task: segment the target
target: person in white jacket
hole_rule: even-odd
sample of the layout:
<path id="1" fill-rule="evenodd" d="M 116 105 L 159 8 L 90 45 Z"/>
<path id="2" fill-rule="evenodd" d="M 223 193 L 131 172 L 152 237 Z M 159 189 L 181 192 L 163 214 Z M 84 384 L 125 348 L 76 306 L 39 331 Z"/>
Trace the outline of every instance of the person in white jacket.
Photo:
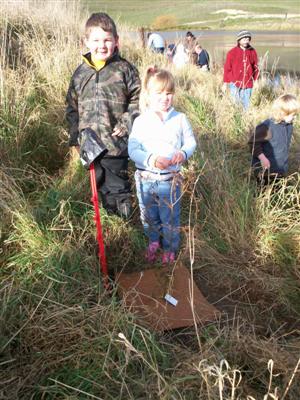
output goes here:
<path id="1" fill-rule="evenodd" d="M 179 69 L 183 67 L 189 63 L 189 56 L 183 44 L 181 43 L 179 43 L 176 48 L 176 52 L 173 58 L 173 63 L 176 68 Z"/>
<path id="2" fill-rule="evenodd" d="M 176 111 L 172 106 L 175 89 L 175 83 L 172 74 L 167 70 L 150 67 L 146 73 L 143 84 L 143 89 L 147 107 L 135 120 L 129 138 L 128 150 L 129 156 L 135 163 L 137 169 L 135 173 L 136 187 L 143 227 L 149 242 L 145 257 L 148 262 L 155 262 L 162 246 L 162 264 L 168 264 L 174 262 L 180 243 L 180 210 L 181 184 L 182 178 L 180 173 L 181 165 L 189 159 L 196 147 L 196 141 L 190 124 L 185 114 Z"/>
<path id="3" fill-rule="evenodd" d="M 163 38 L 159 33 L 155 32 L 150 33 L 150 31 L 147 36 L 147 47 L 156 53 L 160 53 L 163 54 L 164 52 L 165 46 L 165 42 Z"/>

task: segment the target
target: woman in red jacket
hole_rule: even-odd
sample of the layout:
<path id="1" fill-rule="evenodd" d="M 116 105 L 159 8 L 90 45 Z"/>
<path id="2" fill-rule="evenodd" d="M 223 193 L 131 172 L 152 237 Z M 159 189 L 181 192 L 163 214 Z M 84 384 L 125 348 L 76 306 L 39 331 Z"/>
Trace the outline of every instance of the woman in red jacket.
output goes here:
<path id="1" fill-rule="evenodd" d="M 225 92 L 229 83 L 230 92 L 235 101 L 241 103 L 246 110 L 249 106 L 254 81 L 258 78 L 259 74 L 258 61 L 258 57 L 256 51 L 250 44 L 251 38 L 251 32 L 244 30 L 237 34 L 237 46 L 231 49 L 227 54 L 226 61 L 224 65 L 223 90 Z"/>

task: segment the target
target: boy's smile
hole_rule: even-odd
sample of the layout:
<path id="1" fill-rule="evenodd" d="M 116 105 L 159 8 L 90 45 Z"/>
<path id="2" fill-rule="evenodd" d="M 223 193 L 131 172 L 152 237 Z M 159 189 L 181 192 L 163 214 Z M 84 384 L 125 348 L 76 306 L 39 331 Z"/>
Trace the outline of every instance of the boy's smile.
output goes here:
<path id="1" fill-rule="evenodd" d="M 105 32 L 102 28 L 98 27 L 93 27 L 90 31 L 89 37 L 85 39 L 85 46 L 89 49 L 94 60 L 100 61 L 105 61 L 111 57 L 114 53 L 115 49 L 118 45 L 118 36 L 117 38 L 110 32 Z"/>

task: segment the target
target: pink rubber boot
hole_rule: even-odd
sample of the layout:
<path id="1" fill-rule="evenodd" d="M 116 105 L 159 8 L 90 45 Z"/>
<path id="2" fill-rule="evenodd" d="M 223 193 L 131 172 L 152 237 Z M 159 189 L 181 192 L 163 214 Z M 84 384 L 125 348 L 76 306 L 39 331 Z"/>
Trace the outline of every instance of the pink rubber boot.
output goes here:
<path id="1" fill-rule="evenodd" d="M 175 260 L 175 253 L 173 252 L 164 252 L 162 256 L 162 264 L 170 264 L 174 262 Z"/>
<path id="2" fill-rule="evenodd" d="M 146 261 L 151 263 L 156 261 L 157 256 L 157 252 L 160 246 L 159 242 L 157 241 L 155 241 L 150 243 L 146 251 L 145 257 Z"/>

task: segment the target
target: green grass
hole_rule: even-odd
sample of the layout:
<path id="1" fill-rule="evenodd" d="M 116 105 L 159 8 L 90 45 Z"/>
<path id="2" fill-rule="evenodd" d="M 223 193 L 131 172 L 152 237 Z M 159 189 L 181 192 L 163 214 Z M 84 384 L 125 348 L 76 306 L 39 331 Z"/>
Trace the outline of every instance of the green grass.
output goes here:
<path id="1" fill-rule="evenodd" d="M 248 12 L 275 14 L 279 14 L 294 13 L 299 14 L 299 4 L 294 0 L 288 0 L 283 3 L 280 1 L 257 1 L 251 2 L 238 0 L 232 1 L 228 5 L 223 1 L 217 1 L 203 0 L 199 1 L 193 0 L 177 1 L 171 2 L 168 0 L 139 1 L 135 0 L 109 1 L 98 1 L 90 0 L 84 3 L 88 10 L 93 12 L 102 11 L 109 13 L 115 18 L 119 18 L 121 22 L 135 26 L 139 26 L 150 27 L 156 18 L 162 15 L 171 15 L 175 17 L 177 21 L 177 25 L 185 29 L 183 24 L 187 24 L 185 28 L 189 27 L 196 29 L 197 25 L 189 25 L 189 23 L 197 21 L 206 21 L 198 25 L 200 29 L 204 26 L 210 29 L 215 29 L 237 27 L 244 28 L 245 23 L 249 23 L 249 20 L 240 19 L 229 22 L 223 20 L 226 14 L 214 14 L 217 10 L 231 9 L 242 10 Z M 264 20 L 264 30 L 268 24 L 268 20 Z M 262 25 L 257 25 L 258 30 Z M 297 26 L 291 29 L 297 29 Z"/>

